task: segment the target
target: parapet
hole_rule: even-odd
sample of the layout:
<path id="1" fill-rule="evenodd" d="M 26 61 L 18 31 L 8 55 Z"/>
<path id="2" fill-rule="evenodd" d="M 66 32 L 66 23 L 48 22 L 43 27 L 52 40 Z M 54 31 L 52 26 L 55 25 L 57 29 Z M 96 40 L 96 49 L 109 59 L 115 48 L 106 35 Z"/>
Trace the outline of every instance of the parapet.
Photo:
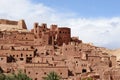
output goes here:
<path id="1" fill-rule="evenodd" d="M 42 22 L 41 27 L 46 28 L 47 28 L 47 24 L 45 23 L 43 23 Z"/>
<path id="2" fill-rule="evenodd" d="M 16 30 L 27 29 L 26 25 L 24 20 L 15 21 L 3 19 L 0 19 L 0 30 L 2 31 L 7 30 L 5 31 Z"/>
<path id="3" fill-rule="evenodd" d="M 53 24 L 50 26 L 50 30 L 52 31 L 55 31 L 57 29 L 57 25 Z"/>
<path id="4" fill-rule="evenodd" d="M 27 28 L 26 24 L 24 20 L 19 20 L 18 23 L 19 28 L 23 29 L 27 29 Z"/>
<path id="5" fill-rule="evenodd" d="M 0 24 L 4 24 L 13 25 L 18 25 L 18 22 L 16 21 L 12 21 L 4 19 L 0 19 Z"/>

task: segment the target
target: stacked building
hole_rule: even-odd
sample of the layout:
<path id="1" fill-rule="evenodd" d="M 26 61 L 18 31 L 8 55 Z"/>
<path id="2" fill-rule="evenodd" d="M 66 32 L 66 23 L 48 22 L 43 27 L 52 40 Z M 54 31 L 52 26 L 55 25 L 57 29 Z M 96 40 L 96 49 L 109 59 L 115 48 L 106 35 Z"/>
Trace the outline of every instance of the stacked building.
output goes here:
<path id="1" fill-rule="evenodd" d="M 34 23 L 34 27 L 31 31 L 27 30 L 27 27 L 24 20 L 17 21 L 13 21 L 2 19 L 0 21 L 0 66 L 4 73 L 12 73 L 21 70 L 29 76 L 34 80 L 41 80 L 50 73 L 49 72 L 53 71 L 55 72 L 62 77 L 62 80 L 81 80 L 84 78 L 90 77 L 94 79 L 95 80 L 119 80 L 120 75 L 117 75 L 117 74 L 119 70 L 114 73 L 113 74 L 114 70 L 119 69 L 117 66 L 116 60 L 116 56 L 111 55 L 106 52 L 105 52 L 104 48 L 98 47 L 95 46 L 87 43 L 84 43 L 76 37 L 71 37 L 71 29 L 67 27 L 59 27 L 56 25 L 51 25 L 48 29 L 47 24 L 45 24 L 39 25 L 38 23 Z"/>

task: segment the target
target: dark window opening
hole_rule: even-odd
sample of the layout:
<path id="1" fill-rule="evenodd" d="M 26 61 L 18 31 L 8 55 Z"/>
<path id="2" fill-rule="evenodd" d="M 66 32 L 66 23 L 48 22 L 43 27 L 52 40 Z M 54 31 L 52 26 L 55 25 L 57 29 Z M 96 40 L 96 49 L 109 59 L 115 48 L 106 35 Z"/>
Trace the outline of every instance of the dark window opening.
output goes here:
<path id="1" fill-rule="evenodd" d="M 81 51 L 81 49 L 78 50 Z"/>
<path id="2" fill-rule="evenodd" d="M 3 49 L 3 46 L 1 46 L 1 49 Z"/>
<path id="3" fill-rule="evenodd" d="M 74 76 L 74 75 L 72 71 L 68 70 L 68 76 Z"/>
<path id="4" fill-rule="evenodd" d="M 44 53 L 41 53 L 41 55 L 44 55 Z"/>
<path id="5" fill-rule="evenodd" d="M 26 63 L 32 63 L 32 58 L 31 57 L 27 57 L 26 59 Z"/>
<path id="6" fill-rule="evenodd" d="M 8 64 L 10 62 L 15 62 L 17 60 L 11 55 L 7 57 L 7 60 Z"/>
<path id="7" fill-rule="evenodd" d="M 49 43 L 51 46 L 52 42 L 52 36 L 50 36 L 49 39 Z"/>
<path id="8" fill-rule="evenodd" d="M 30 56 L 32 56 L 31 53 Z"/>
<path id="9" fill-rule="evenodd" d="M 1 58 L 2 61 L 4 58 Z"/>
<path id="10" fill-rule="evenodd" d="M 21 61 L 25 60 L 23 59 L 25 58 L 20 58 Z"/>
<path id="11" fill-rule="evenodd" d="M 82 73 L 86 73 L 88 71 L 86 69 L 82 69 Z"/>
<path id="12" fill-rule="evenodd" d="M 11 50 L 15 50 L 13 46 L 11 46 Z"/>
<path id="13" fill-rule="evenodd" d="M 46 72 L 43 73 L 46 75 Z"/>
<path id="14" fill-rule="evenodd" d="M 31 45 L 31 49 L 34 49 L 33 45 L 32 47 Z"/>
<path id="15" fill-rule="evenodd" d="M 23 57 L 23 54 L 21 52 L 21 57 Z"/>
<path id="16" fill-rule="evenodd" d="M 27 73 L 30 74 L 30 72 Z"/>
<path id="17" fill-rule="evenodd" d="M 37 80 L 37 78 L 34 79 Z"/>

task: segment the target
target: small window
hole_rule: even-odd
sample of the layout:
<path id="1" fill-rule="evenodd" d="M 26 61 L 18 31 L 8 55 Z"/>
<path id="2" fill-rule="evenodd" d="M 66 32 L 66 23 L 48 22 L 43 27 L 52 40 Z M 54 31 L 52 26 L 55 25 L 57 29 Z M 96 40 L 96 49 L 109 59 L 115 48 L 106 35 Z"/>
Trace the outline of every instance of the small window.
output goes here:
<path id="1" fill-rule="evenodd" d="M 26 73 L 26 69 L 24 69 L 25 74 Z"/>
<path id="2" fill-rule="evenodd" d="M 21 52 L 21 57 L 23 57 L 23 54 Z"/>
<path id="3" fill-rule="evenodd" d="M 59 74 L 62 75 L 62 73 Z"/>
<path id="4" fill-rule="evenodd" d="M 37 72 L 36 75 L 38 74 Z"/>
<path id="5" fill-rule="evenodd" d="M 78 61 L 75 62 L 78 63 Z"/>
<path id="6" fill-rule="evenodd" d="M 46 72 L 43 73 L 46 75 Z"/>
<path id="7" fill-rule="evenodd" d="M 67 51 L 67 47 L 65 50 Z"/>
<path id="8" fill-rule="evenodd" d="M 44 55 L 44 53 L 41 53 L 41 55 Z"/>
<path id="9" fill-rule="evenodd" d="M 27 73 L 30 74 L 30 72 Z"/>
<path id="10" fill-rule="evenodd" d="M 2 61 L 4 58 L 1 58 Z"/>
<path id="11" fill-rule="evenodd" d="M 84 73 L 88 71 L 86 69 L 82 69 L 82 73 Z"/>
<path id="12" fill-rule="evenodd" d="M 37 80 L 37 78 L 34 79 Z"/>
<path id="13" fill-rule="evenodd" d="M 28 48 L 25 49 L 28 50 Z"/>
<path id="14" fill-rule="evenodd" d="M 21 58 L 19 59 L 22 61 L 25 59 Z"/>
<path id="15" fill-rule="evenodd" d="M 17 57 L 19 56 L 17 55 L 16 55 Z"/>
<path id="16" fill-rule="evenodd" d="M 32 56 L 31 53 L 30 56 Z"/>

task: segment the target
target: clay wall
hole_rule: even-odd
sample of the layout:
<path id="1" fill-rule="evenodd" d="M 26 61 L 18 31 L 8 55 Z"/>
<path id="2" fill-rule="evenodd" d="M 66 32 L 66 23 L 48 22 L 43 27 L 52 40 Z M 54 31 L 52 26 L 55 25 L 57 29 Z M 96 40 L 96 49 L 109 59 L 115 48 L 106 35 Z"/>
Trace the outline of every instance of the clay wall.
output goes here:
<path id="1" fill-rule="evenodd" d="M 1 26 L 6 25 L 8 26 L 9 24 L 9 28 L 12 28 L 14 25 L 14 29 L 16 26 L 16 28 L 21 29 L 27 29 L 26 25 L 24 20 L 14 21 L 2 19 L 0 19 L 0 24 L 1 24 L 3 25 Z M 11 25 L 12 25 L 12 26 L 11 27 Z"/>
<path id="2" fill-rule="evenodd" d="M 21 50 L 25 51 L 34 50 L 34 47 L 32 46 L 13 46 L 14 50 Z"/>
<path id="3" fill-rule="evenodd" d="M 98 66 L 101 60 L 101 57 L 97 56 L 88 56 L 88 62 L 90 62 L 91 66 Z"/>
<path id="4" fill-rule="evenodd" d="M 0 64 L 2 65 L 7 63 L 7 57 L 5 55 L 1 54 L 0 55 Z"/>
<path id="5" fill-rule="evenodd" d="M 0 24 L 5 24 L 14 25 L 18 25 L 18 22 L 16 21 L 11 21 L 3 19 L 0 19 Z"/>
<path id="6" fill-rule="evenodd" d="M 64 43 L 68 44 L 71 40 L 71 32 L 70 28 L 58 28 L 57 33 L 57 43 L 58 45 L 62 45 Z"/>
<path id="7" fill-rule="evenodd" d="M 42 63 L 53 64 L 53 57 L 34 57 L 32 60 L 33 63 Z"/>
<path id="8" fill-rule="evenodd" d="M 68 68 L 66 67 L 49 67 L 45 66 L 47 67 L 26 67 L 25 70 L 26 74 L 32 78 L 34 80 L 41 80 L 44 78 L 42 77 L 48 76 L 46 75 L 53 71 L 57 73 L 59 75 L 64 79 L 64 78 L 68 78 Z"/>
<path id="9" fill-rule="evenodd" d="M 26 62 L 26 61 L 27 56 L 28 58 L 32 58 L 34 55 L 34 51 L 10 51 L 10 53 L 9 54 L 14 58 L 19 61 L 23 61 Z M 31 60 L 31 62 L 32 62 L 32 61 Z"/>
<path id="10" fill-rule="evenodd" d="M 89 69 L 90 65 L 88 62 L 89 61 L 75 61 L 76 67 L 75 65 L 75 69 L 74 69 L 76 74 L 86 73 L 90 72 L 90 67 Z"/>
<path id="11" fill-rule="evenodd" d="M 105 71 L 104 73 L 103 80 L 119 80 L 120 78 L 119 73 L 120 75 L 120 69 L 118 68 L 113 68 L 115 69 Z"/>
<path id="12" fill-rule="evenodd" d="M 116 56 L 110 56 L 111 65 L 115 67 L 117 64 L 116 58 L 117 60 Z"/>
<path id="13" fill-rule="evenodd" d="M 54 47 L 52 46 L 47 45 L 45 46 L 38 46 L 36 47 L 37 51 L 38 54 L 41 55 L 53 55 L 54 53 Z"/>

